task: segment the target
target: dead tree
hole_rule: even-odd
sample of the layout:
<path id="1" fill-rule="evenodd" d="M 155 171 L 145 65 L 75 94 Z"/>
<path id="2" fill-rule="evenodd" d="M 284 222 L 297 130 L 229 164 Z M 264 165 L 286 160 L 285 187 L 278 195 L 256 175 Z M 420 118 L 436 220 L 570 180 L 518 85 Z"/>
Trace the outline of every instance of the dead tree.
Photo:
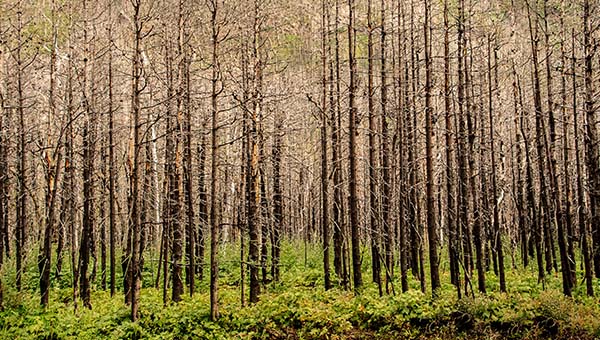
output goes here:
<path id="1" fill-rule="evenodd" d="M 348 94 L 349 98 L 349 178 L 348 183 L 350 195 L 349 196 L 349 207 L 351 234 L 351 247 L 354 289 L 356 293 L 360 292 L 362 285 L 362 279 L 360 249 L 359 220 L 358 215 L 357 175 L 356 152 L 356 140 L 358 132 L 356 125 L 357 116 L 356 97 L 356 87 L 357 63 L 355 58 L 356 52 L 356 29 L 354 25 L 355 20 L 354 16 L 355 4 L 354 0 L 348 0 L 349 19 L 348 20 L 348 40 L 349 46 L 348 51 L 349 59 L 349 90 Z"/>
<path id="2" fill-rule="evenodd" d="M 432 74 L 431 63 L 430 28 L 430 5 L 428 0 L 425 0 L 424 44 L 425 52 L 425 69 L 426 73 L 425 84 L 425 116 L 426 130 L 425 134 L 426 148 L 426 190 L 427 212 L 427 229 L 429 245 L 429 254 L 432 294 L 436 296 L 441 285 L 439 276 L 438 237 L 436 228 L 437 228 L 435 217 L 434 199 L 433 192 L 433 147 L 432 143 L 433 129 L 431 99 L 432 86 L 431 81 Z"/>

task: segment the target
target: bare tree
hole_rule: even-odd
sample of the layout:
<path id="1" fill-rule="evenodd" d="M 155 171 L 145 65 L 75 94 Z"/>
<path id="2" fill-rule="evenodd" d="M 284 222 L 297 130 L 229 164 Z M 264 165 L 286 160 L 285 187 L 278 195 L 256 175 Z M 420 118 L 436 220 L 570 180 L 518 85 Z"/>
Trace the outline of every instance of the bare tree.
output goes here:
<path id="1" fill-rule="evenodd" d="M 360 241 L 358 211 L 357 182 L 356 147 L 356 139 L 358 132 L 356 126 L 357 115 L 356 98 L 356 81 L 357 65 L 355 57 L 356 49 L 356 29 L 354 25 L 355 20 L 354 15 L 355 5 L 354 0 L 348 0 L 349 19 L 348 24 L 348 42 L 349 46 L 348 50 L 349 56 L 349 76 L 350 80 L 349 85 L 349 163 L 349 206 L 351 234 L 351 243 L 353 278 L 354 288 L 355 292 L 359 292 L 362 285 L 362 279 L 360 249 Z"/>

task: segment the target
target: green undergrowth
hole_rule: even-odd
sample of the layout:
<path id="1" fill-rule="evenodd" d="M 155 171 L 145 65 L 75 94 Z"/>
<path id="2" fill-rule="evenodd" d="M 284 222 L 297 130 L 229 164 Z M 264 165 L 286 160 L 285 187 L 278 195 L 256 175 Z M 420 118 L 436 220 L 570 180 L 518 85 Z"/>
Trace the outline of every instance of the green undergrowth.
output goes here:
<path id="1" fill-rule="evenodd" d="M 242 306 L 240 296 L 239 261 L 235 261 L 236 247 L 226 245 L 221 252 L 222 261 L 219 284 L 220 319 L 215 322 L 210 321 L 208 288 L 206 280 L 200 283 L 193 297 L 186 295 L 182 302 L 163 304 L 161 289 L 143 288 L 141 293 L 139 321 L 134 323 L 129 320 L 130 310 L 123 302 L 122 293 L 110 298 L 110 294 L 95 287 L 92 294 L 92 310 L 80 308 L 74 312 L 71 289 L 58 283 L 52 288 L 50 306 L 45 310 L 38 306 L 39 298 L 35 288 L 36 275 L 33 267 L 26 276 L 28 281 L 23 292 L 17 293 L 10 284 L 11 274 L 3 275 L 5 292 L 4 311 L 0 312 L 0 339 L 394 339 L 398 338 L 427 339 L 600 339 L 600 307 L 596 298 L 586 298 L 578 286 L 572 299 L 560 294 L 560 282 L 556 276 L 549 276 L 544 290 L 535 278 L 535 273 L 527 271 L 508 271 L 509 293 L 499 293 L 494 288 L 498 282 L 492 272 L 488 274 L 489 294 L 459 300 L 453 285 L 444 284 L 438 297 L 420 293 L 418 281 L 411 277 L 411 290 L 400 294 L 398 282 L 393 285 L 394 293 L 380 297 L 376 286 L 368 282 L 359 295 L 337 287 L 328 291 L 324 291 L 318 247 L 304 248 L 300 245 L 286 245 L 282 262 L 282 281 L 265 285 L 258 304 Z M 152 282 L 150 267 L 146 267 L 144 284 Z M 365 264 L 365 280 L 369 279 L 368 264 Z M 448 282 L 447 272 L 442 270 L 443 282 Z"/>

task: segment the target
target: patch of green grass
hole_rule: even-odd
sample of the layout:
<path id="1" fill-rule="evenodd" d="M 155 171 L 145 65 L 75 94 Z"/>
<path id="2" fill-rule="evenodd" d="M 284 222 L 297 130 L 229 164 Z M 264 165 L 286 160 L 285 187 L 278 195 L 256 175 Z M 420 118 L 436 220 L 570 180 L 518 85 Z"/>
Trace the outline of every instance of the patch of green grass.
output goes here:
<path id="1" fill-rule="evenodd" d="M 286 243 L 282 251 L 281 281 L 263 286 L 259 303 L 243 307 L 240 298 L 240 272 L 239 247 L 234 244 L 224 244 L 220 250 L 220 268 L 219 289 L 220 319 L 216 322 L 210 322 L 208 284 L 206 279 L 199 283 L 194 297 L 185 296 L 180 303 L 163 305 L 162 291 L 151 287 L 157 266 L 146 260 L 138 323 L 129 320 L 130 310 L 124 303 L 122 293 L 112 297 L 95 282 L 92 295 L 93 308 L 74 311 L 67 265 L 63 278 L 52 287 L 50 305 L 44 310 L 39 305 L 36 266 L 30 262 L 24 277 L 24 290 L 18 294 L 13 286 L 14 274 L 8 262 L 4 268 L 4 311 L 0 312 L 0 339 L 314 339 L 463 338 L 474 339 L 515 338 L 591 339 L 600 337 L 600 308 L 596 299 L 586 297 L 582 289 L 576 289 L 573 299 L 560 294 L 560 278 L 551 274 L 545 281 L 545 290 L 538 284 L 534 269 L 507 271 L 508 293 L 498 293 L 498 282 L 492 271 L 487 274 L 488 294 L 458 300 L 455 288 L 449 284 L 449 273 L 442 262 L 442 289 L 436 299 L 419 291 L 419 282 L 411 276 L 409 292 L 401 294 L 398 280 L 393 282 L 396 295 L 379 296 L 377 287 L 370 281 L 369 262 L 363 262 L 365 286 L 358 296 L 339 287 L 327 291 L 323 290 L 322 260 L 320 246 L 300 243 Z"/>

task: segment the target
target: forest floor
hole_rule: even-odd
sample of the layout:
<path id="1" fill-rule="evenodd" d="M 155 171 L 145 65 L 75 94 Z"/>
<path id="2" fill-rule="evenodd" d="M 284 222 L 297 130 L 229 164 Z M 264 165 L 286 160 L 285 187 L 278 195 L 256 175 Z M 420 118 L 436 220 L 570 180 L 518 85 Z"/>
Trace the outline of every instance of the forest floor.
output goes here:
<path id="1" fill-rule="evenodd" d="M 323 289 L 322 261 L 318 246 L 286 244 L 282 261 L 282 281 L 264 286 L 259 303 L 243 307 L 240 301 L 239 249 L 233 245 L 223 246 L 220 253 L 221 261 L 219 287 L 220 317 L 217 322 L 210 321 L 207 279 L 200 282 L 193 298 L 186 295 L 180 303 L 163 305 L 161 289 L 153 289 L 156 261 L 146 260 L 140 304 L 140 320 L 134 324 L 129 320 L 130 310 L 123 302 L 122 293 L 112 297 L 97 284 L 93 289 L 91 310 L 80 308 L 74 312 L 69 275 L 65 274 L 60 280 L 54 282 L 50 304 L 46 309 L 39 308 L 38 277 L 33 262 L 24 276 L 24 290 L 18 294 L 14 287 L 14 274 L 5 262 L 5 272 L 2 277 L 4 290 L 4 311 L 0 312 L 0 339 L 464 339 L 600 339 L 600 306 L 597 299 L 585 297 L 584 287 L 576 287 L 573 298 L 564 297 L 560 291 L 560 279 L 554 274 L 547 277 L 544 287 L 537 283 L 535 268 L 526 270 L 507 270 L 508 293 L 499 293 L 493 271 L 487 273 L 488 294 L 457 300 L 455 288 L 449 283 L 447 267 L 442 264 L 443 287 L 438 298 L 420 292 L 418 281 L 411 277 L 409 292 L 402 294 L 397 281 L 394 285 L 395 293 L 380 297 L 376 285 L 370 282 L 369 262 L 363 262 L 365 287 L 360 295 L 337 288 L 327 291 Z M 155 254 L 148 254 L 147 259 L 153 259 Z"/>

